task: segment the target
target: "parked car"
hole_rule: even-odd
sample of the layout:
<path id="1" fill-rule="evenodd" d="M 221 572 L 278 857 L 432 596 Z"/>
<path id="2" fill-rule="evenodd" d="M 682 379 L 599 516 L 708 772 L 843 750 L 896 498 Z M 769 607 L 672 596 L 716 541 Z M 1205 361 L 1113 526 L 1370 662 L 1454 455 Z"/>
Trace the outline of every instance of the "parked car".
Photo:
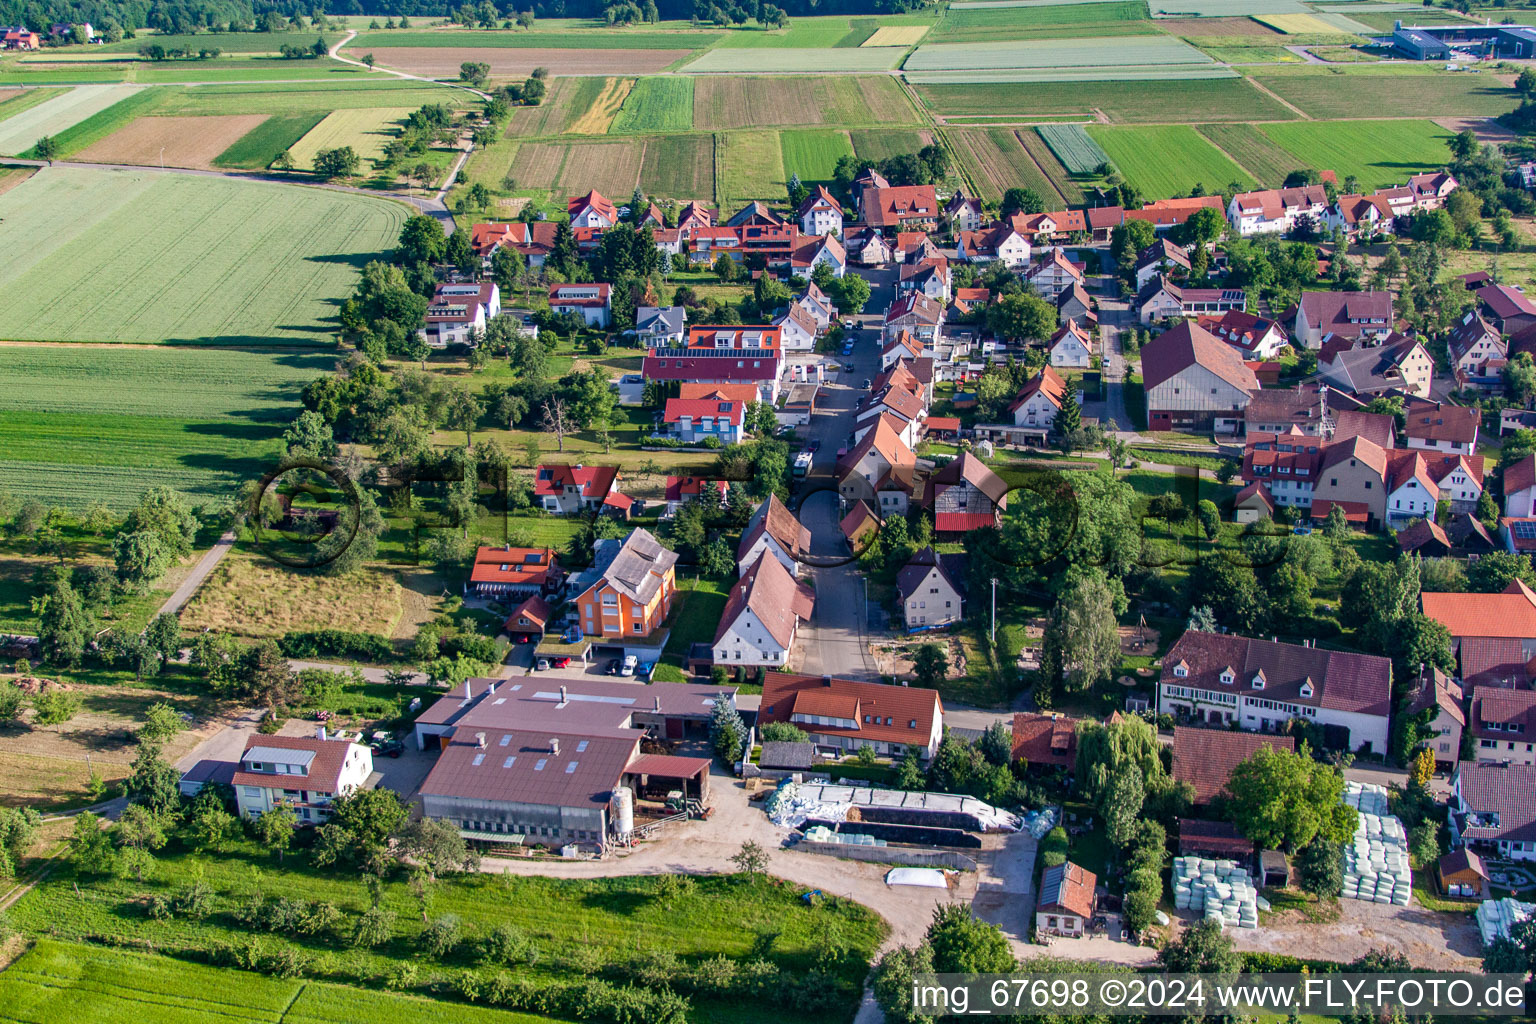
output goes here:
<path id="1" fill-rule="evenodd" d="M 609 661 L 605 670 L 606 674 L 611 676 L 619 674 L 621 664 L 620 659 L 614 658 Z"/>
<path id="2" fill-rule="evenodd" d="M 565 656 L 557 657 L 552 660 L 552 667 L 558 669 L 563 669 L 569 667 L 572 658 Z"/>
<path id="3" fill-rule="evenodd" d="M 819 451 L 821 444 L 820 439 L 814 439 L 809 440 L 805 450 L 813 453 Z"/>
<path id="4" fill-rule="evenodd" d="M 655 662 L 648 661 L 640 664 L 637 674 L 640 677 L 648 679 L 652 676 L 655 668 Z"/>
<path id="5" fill-rule="evenodd" d="M 871 379 L 867 378 L 863 382 L 862 387 L 864 390 L 868 390 L 872 388 L 872 383 Z"/>
<path id="6" fill-rule="evenodd" d="M 638 658 L 634 655 L 629 655 L 624 658 L 621 673 L 624 676 L 634 676 L 638 665 Z"/>

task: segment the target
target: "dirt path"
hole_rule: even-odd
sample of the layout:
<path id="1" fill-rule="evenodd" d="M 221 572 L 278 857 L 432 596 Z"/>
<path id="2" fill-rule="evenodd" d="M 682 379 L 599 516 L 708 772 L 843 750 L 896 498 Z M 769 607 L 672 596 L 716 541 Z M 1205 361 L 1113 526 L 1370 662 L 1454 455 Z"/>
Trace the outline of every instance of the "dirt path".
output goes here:
<path id="1" fill-rule="evenodd" d="M 1254 87 L 1287 108 L 1293 111 L 1301 118 L 1307 120 L 1313 120 L 1312 116 L 1268 88 L 1254 76 L 1245 76 L 1246 80 Z"/>
<path id="2" fill-rule="evenodd" d="M 236 539 L 235 531 L 232 529 L 225 532 L 202 557 L 187 577 L 159 609 L 160 614 L 177 614 L 190 600 L 207 577 L 229 552 Z"/>

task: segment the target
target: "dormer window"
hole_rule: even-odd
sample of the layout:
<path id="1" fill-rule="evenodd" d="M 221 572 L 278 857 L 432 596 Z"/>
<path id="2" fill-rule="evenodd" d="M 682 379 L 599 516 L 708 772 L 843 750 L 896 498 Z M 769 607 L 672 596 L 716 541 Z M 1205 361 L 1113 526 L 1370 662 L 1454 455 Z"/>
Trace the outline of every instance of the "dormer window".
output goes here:
<path id="1" fill-rule="evenodd" d="M 1266 684 L 1266 678 L 1262 668 L 1253 675 L 1251 682 L 1252 688 L 1256 690 L 1263 690 Z"/>
<path id="2" fill-rule="evenodd" d="M 1173 673 L 1175 677 L 1184 678 L 1188 676 L 1188 665 L 1184 662 L 1180 660 L 1173 668 Z"/>
<path id="3" fill-rule="evenodd" d="M 1301 686 L 1299 692 L 1300 696 L 1304 698 L 1310 698 L 1314 696 L 1314 687 L 1312 682 L 1309 678 Z"/>
<path id="4" fill-rule="evenodd" d="M 1235 675 L 1232 669 L 1229 667 L 1223 670 L 1220 675 L 1220 682 L 1224 685 L 1232 685 L 1235 679 Z"/>

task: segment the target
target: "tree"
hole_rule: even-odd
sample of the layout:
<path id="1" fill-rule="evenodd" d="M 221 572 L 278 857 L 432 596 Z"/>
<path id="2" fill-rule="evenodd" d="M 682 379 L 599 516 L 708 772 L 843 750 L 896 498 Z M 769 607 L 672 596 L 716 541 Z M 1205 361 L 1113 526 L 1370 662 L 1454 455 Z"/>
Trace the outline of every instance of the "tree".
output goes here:
<path id="1" fill-rule="evenodd" d="M 767 873 L 768 867 L 768 853 L 760 844 L 753 840 L 748 840 L 742 844 L 739 851 L 730 858 L 731 863 L 736 867 L 739 872 L 750 875 L 762 875 Z"/>
<path id="2" fill-rule="evenodd" d="M 478 870 L 480 856 L 469 848 L 455 826 L 443 819 L 424 818 L 409 823 L 396 834 L 400 844 L 400 852 L 420 865 L 430 880 L 435 880 L 440 873 Z"/>
<path id="3" fill-rule="evenodd" d="M 1122 268 L 1129 269 L 1138 255 L 1155 241 L 1155 227 L 1148 221 L 1127 219 L 1123 224 L 1113 229 L 1111 233 L 1111 255 Z"/>
<path id="4" fill-rule="evenodd" d="M 1206 245 L 1220 239 L 1227 229 L 1227 220 L 1220 210 L 1204 207 L 1195 211 L 1185 223 L 1183 233 L 1190 244 Z"/>
<path id="5" fill-rule="evenodd" d="M 373 69 L 375 65 L 375 55 L 371 52 L 364 55 L 361 59 L 364 64 L 370 69 Z"/>
<path id="6" fill-rule="evenodd" d="M 103 820 L 91 811 L 85 811 L 76 816 L 73 828 L 68 839 L 69 857 L 76 871 L 85 874 L 107 874 L 112 871 L 115 858 L 110 836 L 103 826 Z"/>
<path id="7" fill-rule="evenodd" d="M 810 736 L 797 727 L 786 722 L 771 722 L 762 725 L 758 732 L 759 739 L 764 743 L 773 742 L 807 742 Z"/>
<path id="8" fill-rule="evenodd" d="M 403 825 L 410 812 L 391 789 L 378 788 L 370 790 L 357 790 L 333 800 L 331 817 L 319 831 L 320 842 L 316 846 L 316 863 L 323 866 L 338 863 L 368 865 L 379 861 L 387 850 L 389 837 Z"/>
<path id="9" fill-rule="evenodd" d="M 313 164 L 315 174 L 325 180 L 356 175 L 360 171 L 361 159 L 350 145 L 336 148 L 318 150 L 314 158 Z"/>
<path id="10" fill-rule="evenodd" d="M 137 737 L 141 745 L 146 744 L 154 745 L 161 744 L 179 734 L 185 726 L 180 715 L 169 702 L 160 701 L 150 706 L 145 713 L 145 721 L 138 731 Z"/>
<path id="11" fill-rule="evenodd" d="M 1482 556 L 1468 566 L 1467 581 L 1469 590 L 1478 593 L 1500 593 L 1517 579 L 1529 585 L 1536 582 L 1536 574 L 1529 556 L 1518 555 L 1503 551 L 1494 551 Z"/>
<path id="12" fill-rule="evenodd" d="M 1081 409 L 1077 401 L 1074 391 L 1069 388 L 1062 396 L 1062 402 L 1058 413 L 1054 420 L 1055 430 L 1066 446 L 1070 447 L 1074 438 L 1082 428 Z"/>
<path id="13" fill-rule="evenodd" d="M 465 62 L 460 65 L 459 80 L 477 87 L 483 85 L 490 75 L 490 65 L 482 62 Z"/>
<path id="14" fill-rule="evenodd" d="M 1108 678 L 1121 657 L 1114 596 L 1102 572 L 1089 570 L 1072 572 L 1050 615 L 1043 640 L 1042 669 L 1049 680 L 1065 682 L 1072 690 L 1087 690 Z"/>
<path id="15" fill-rule="evenodd" d="M 1003 195 L 1001 208 L 1005 217 L 1018 213 L 1034 214 L 1045 212 L 1045 200 L 1035 189 L 1014 187 L 1006 190 Z"/>
<path id="16" fill-rule="evenodd" d="M 842 315 L 855 315 L 861 312 L 871 296 L 870 286 L 865 279 L 856 274 L 847 274 L 841 278 L 834 278 L 827 290 L 829 296 Z"/>
<path id="17" fill-rule="evenodd" d="M 974 916 L 969 905 L 948 904 L 935 909 L 933 920 L 925 933 L 925 943 L 932 949 L 933 970 L 940 973 L 1008 973 L 1018 968 L 1008 940 L 997 927 Z"/>
<path id="18" fill-rule="evenodd" d="M 27 695 L 20 687 L 9 681 L 0 681 L 0 725 L 5 725 L 18 720 L 27 705 Z"/>
<path id="19" fill-rule="evenodd" d="M 1234 562 L 1223 554 L 1202 559 L 1197 572 L 1191 572 L 1188 579 L 1188 602 L 1191 607 L 1209 607 L 1220 624 L 1234 630 L 1246 632 L 1257 628 L 1264 615 L 1265 599 L 1252 568 Z"/>
<path id="20" fill-rule="evenodd" d="M 558 396 L 552 396 L 543 403 L 543 430 L 555 435 L 557 442 L 557 450 L 563 453 L 563 442 L 567 434 L 571 433 L 573 426 L 565 399 Z"/>
<path id="21" fill-rule="evenodd" d="M 446 256 L 447 238 L 441 223 L 435 218 L 420 214 L 408 217 L 402 228 L 393 258 L 398 264 L 411 265 L 419 263 L 441 263 Z"/>
<path id="22" fill-rule="evenodd" d="M 936 687 L 944 680 L 949 668 L 948 657 L 943 647 L 938 644 L 930 643 L 919 646 L 913 653 L 913 665 L 914 679 L 920 686 L 931 689 Z"/>
<path id="23" fill-rule="evenodd" d="M 34 143 L 33 151 L 36 158 L 45 161 L 51 166 L 58 153 L 58 144 L 52 136 L 40 136 Z"/>
<path id="24" fill-rule="evenodd" d="M 722 283 L 730 283 L 737 277 L 738 269 L 737 265 L 728 254 L 722 252 L 712 264 L 711 269 Z"/>
<path id="25" fill-rule="evenodd" d="M 1294 851 L 1307 846 L 1316 836 L 1331 842 L 1345 842 L 1353 833 L 1358 813 L 1342 802 L 1343 778 L 1337 768 L 1316 762 L 1305 742 L 1298 752 L 1263 747 L 1233 769 L 1228 782 L 1230 819 L 1246 837 L 1266 848 Z"/>
<path id="26" fill-rule="evenodd" d="M 82 700 L 77 694 L 55 688 L 51 688 L 32 696 L 31 703 L 34 712 L 32 722 L 33 726 L 44 727 L 63 724 L 73 719 L 82 710 Z"/>
<path id="27" fill-rule="evenodd" d="M 70 668 L 77 664 L 83 656 L 91 626 L 91 619 L 79 596 L 66 578 L 57 578 L 44 595 L 33 600 L 32 606 L 38 620 L 38 633 L 44 658 L 51 664 Z"/>
<path id="28" fill-rule="evenodd" d="M 1011 732 L 1001 720 L 994 720 L 977 741 L 977 747 L 990 764 L 1007 766 L 1013 760 L 1012 751 L 1013 745 Z"/>
<path id="29" fill-rule="evenodd" d="M 1125 849 L 1136 834 L 1145 797 L 1145 787 L 1141 773 L 1132 765 L 1127 764 L 1111 774 L 1099 796 L 1098 809 L 1104 820 L 1107 838 L 1119 849 Z"/>
<path id="30" fill-rule="evenodd" d="M 164 818 L 149 807 L 139 804 L 130 804 L 122 813 L 113 829 L 113 837 L 122 852 L 118 862 L 120 867 L 132 873 L 140 883 L 153 869 L 153 852 L 162 848 L 168 842 Z"/>
<path id="31" fill-rule="evenodd" d="M 890 1024 L 933 1024 L 935 1018 L 918 1010 L 914 1004 L 915 980 L 918 976 L 930 974 L 934 971 L 931 948 L 926 943 L 913 947 L 898 947 L 885 953 L 876 964 L 871 988 L 885 1019 Z"/>
<path id="32" fill-rule="evenodd" d="M 1339 894 L 1343 881 L 1343 855 L 1340 844 L 1319 836 L 1302 848 L 1296 860 L 1301 888 L 1321 898 L 1332 898 Z"/>
<path id="33" fill-rule="evenodd" d="M 255 820 L 254 829 L 258 842 L 271 853 L 276 855 L 280 864 L 285 852 L 292 844 L 294 830 L 297 824 L 297 815 L 288 803 L 279 803 L 265 811 Z"/>
<path id="34" fill-rule="evenodd" d="M 213 787 L 205 787 L 194 800 L 186 819 L 186 832 L 195 849 L 218 851 L 239 834 L 239 824 L 236 818 L 226 810 L 221 799 Z"/>
<path id="35" fill-rule="evenodd" d="M 746 728 L 739 714 L 730 699 L 723 697 L 715 700 L 712 704 L 710 731 L 711 744 L 717 755 L 728 763 L 734 762 L 742 756 L 746 735 Z"/>
<path id="36" fill-rule="evenodd" d="M 158 744 L 141 742 L 127 778 L 124 782 L 124 791 L 133 803 L 148 807 L 157 814 L 165 814 L 177 807 L 180 801 L 179 783 L 180 773 L 162 757 Z"/>
<path id="37" fill-rule="evenodd" d="M 1235 974 L 1241 969 L 1241 956 L 1234 950 L 1232 940 L 1225 935 L 1220 924 L 1209 917 L 1182 932 L 1176 941 L 1167 944 L 1157 953 L 1157 962 L 1162 969 L 1170 973 L 1202 973 Z"/>
<path id="38" fill-rule="evenodd" d="M 1041 340 L 1050 336 L 1056 330 L 1057 314 L 1056 309 L 1038 295 L 1031 292 L 1015 292 L 1004 296 L 999 301 L 987 307 L 986 314 L 987 326 L 996 334 L 1010 341 Z"/>
<path id="39" fill-rule="evenodd" d="M 0 878 L 10 878 L 16 875 L 18 867 L 28 851 L 42 821 L 41 814 L 30 808 L 14 808 L 0 807 Z"/>

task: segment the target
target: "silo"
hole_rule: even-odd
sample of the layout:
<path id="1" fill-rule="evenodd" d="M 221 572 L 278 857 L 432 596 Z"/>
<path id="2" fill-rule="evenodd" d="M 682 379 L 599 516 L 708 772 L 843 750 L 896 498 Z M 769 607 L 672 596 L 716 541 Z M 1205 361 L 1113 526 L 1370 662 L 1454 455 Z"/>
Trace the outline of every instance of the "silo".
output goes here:
<path id="1" fill-rule="evenodd" d="M 633 793 L 628 787 L 620 786 L 611 793 L 611 811 L 613 818 L 613 829 L 620 836 L 628 835 L 633 829 Z"/>

